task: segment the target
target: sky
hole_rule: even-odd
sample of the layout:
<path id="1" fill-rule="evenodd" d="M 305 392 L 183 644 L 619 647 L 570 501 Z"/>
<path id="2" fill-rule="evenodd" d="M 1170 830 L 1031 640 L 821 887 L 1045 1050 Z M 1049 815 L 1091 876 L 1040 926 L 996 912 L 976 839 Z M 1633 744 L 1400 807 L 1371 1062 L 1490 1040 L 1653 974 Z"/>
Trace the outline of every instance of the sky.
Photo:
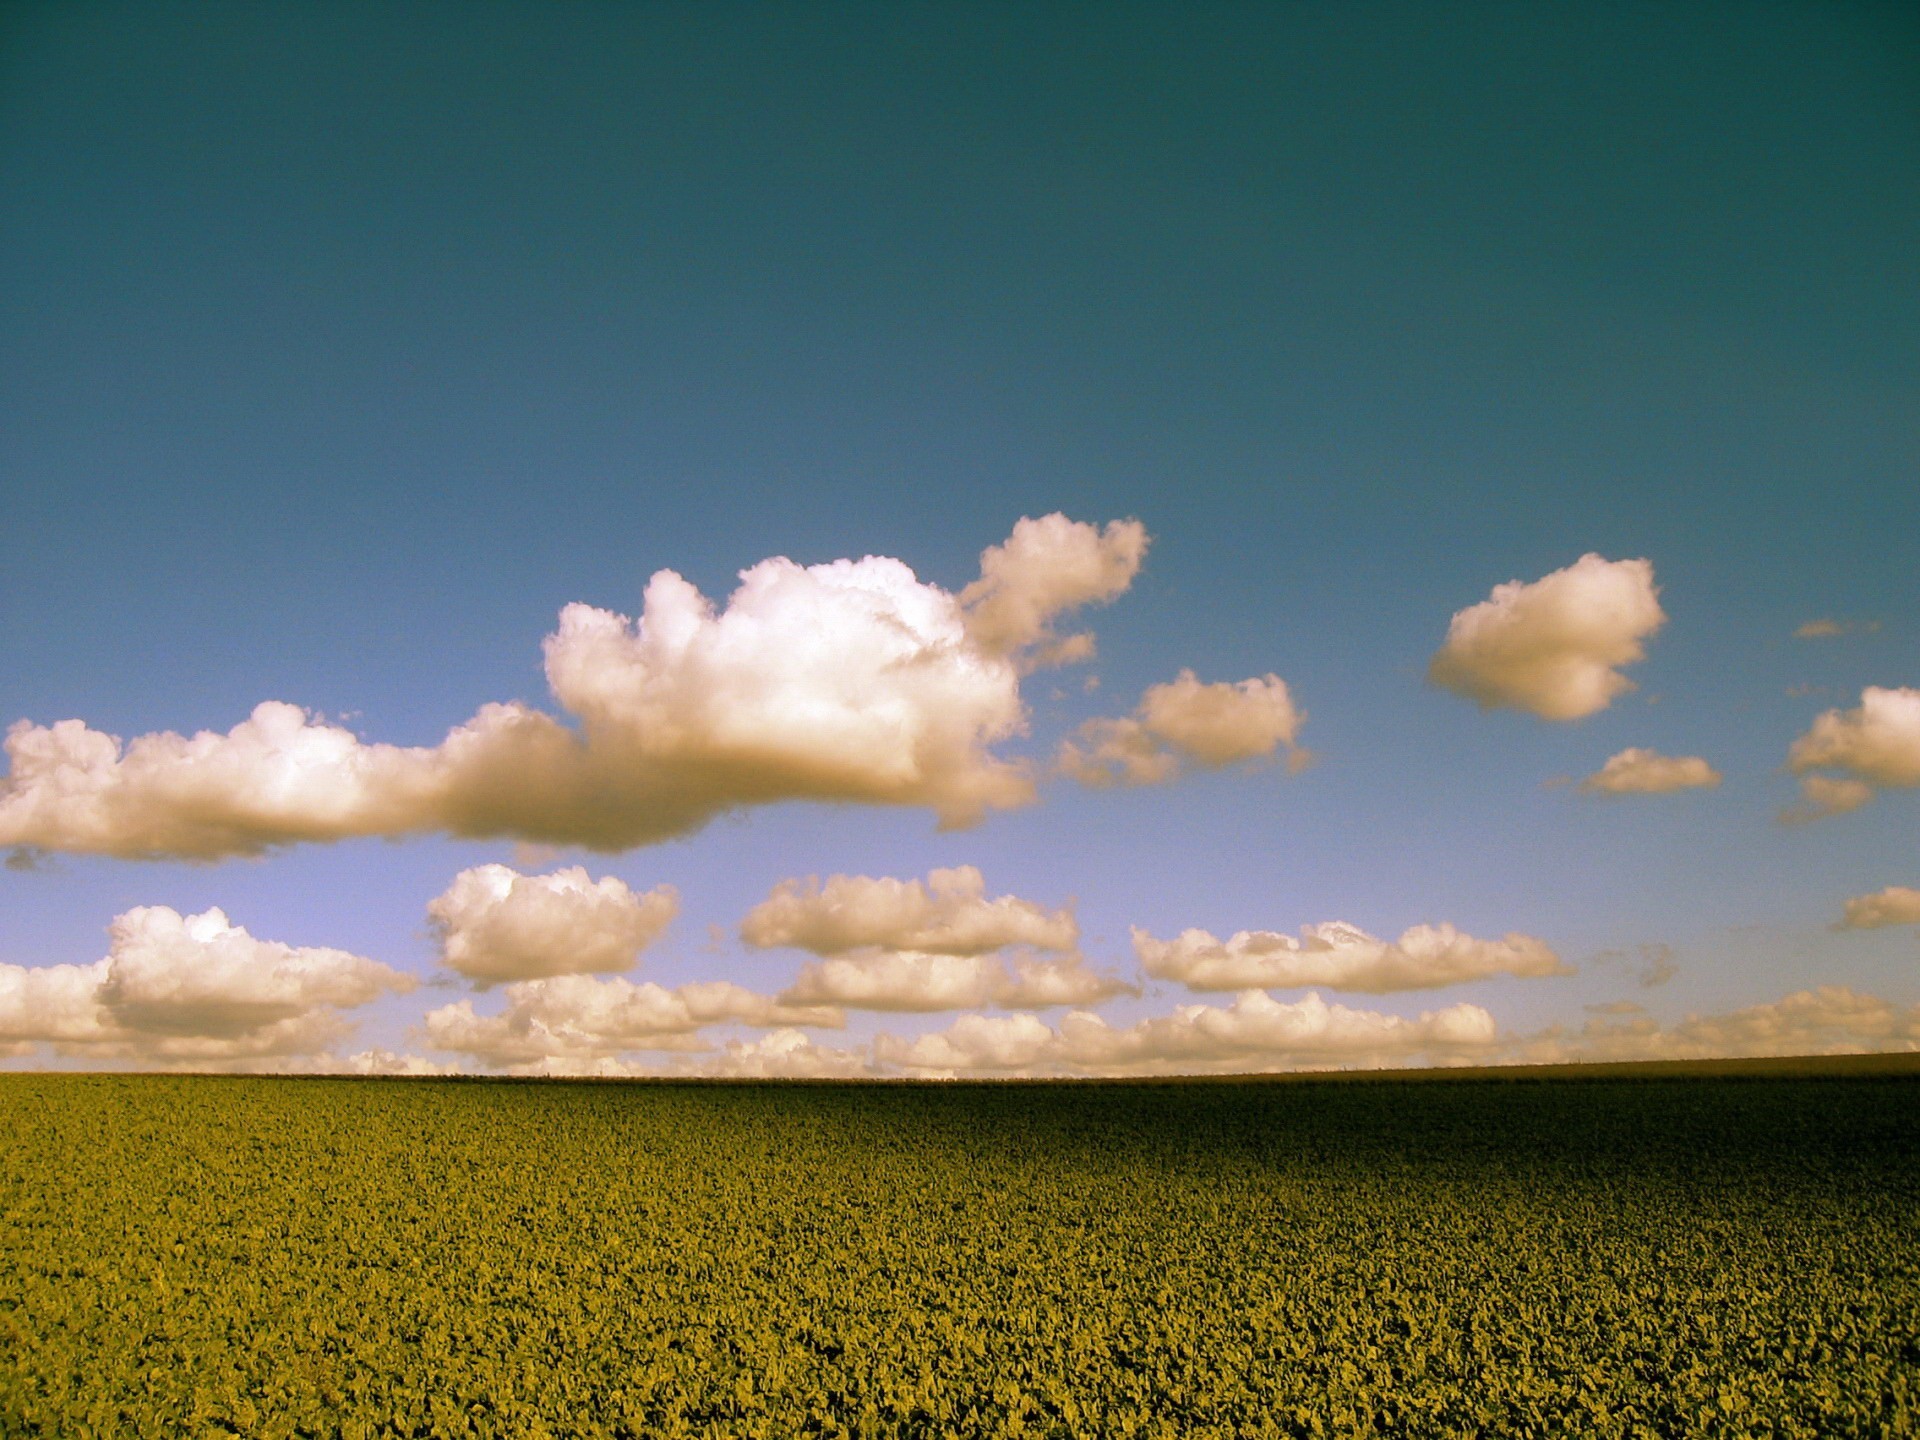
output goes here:
<path id="1" fill-rule="evenodd" d="M 1905 6 L 1825 3 L 1733 6 L 8 6 L 0 20 L 0 724 L 10 725 L 0 821 L 0 1065 L 423 1072 L 967 1075 L 1195 1072 L 1920 1048 L 1920 24 Z"/>

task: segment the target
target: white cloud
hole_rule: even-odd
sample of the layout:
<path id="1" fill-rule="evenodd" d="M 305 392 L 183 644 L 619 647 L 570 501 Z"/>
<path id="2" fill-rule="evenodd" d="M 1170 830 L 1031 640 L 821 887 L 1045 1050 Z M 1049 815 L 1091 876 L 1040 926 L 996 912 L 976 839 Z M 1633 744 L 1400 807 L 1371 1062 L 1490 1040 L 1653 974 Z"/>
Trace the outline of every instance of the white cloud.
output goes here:
<path id="1" fill-rule="evenodd" d="M 1898 886 L 1889 886 L 1877 892 L 1849 898 L 1846 902 L 1840 928 L 1853 929 L 1870 929 L 1905 924 L 1920 924 L 1920 889 Z"/>
<path id="2" fill-rule="evenodd" d="M 1191 670 L 1182 670 L 1174 681 L 1149 687 L 1131 717 L 1087 720 L 1061 747 L 1056 762 L 1058 770 L 1083 784 L 1095 786 L 1156 784 L 1171 780 L 1187 762 L 1211 769 L 1267 757 L 1284 747 L 1296 769 L 1307 757 L 1297 746 L 1297 734 L 1306 716 L 1295 707 L 1286 683 L 1274 674 L 1233 682 L 1201 683 Z"/>
<path id="3" fill-rule="evenodd" d="M 636 1051 L 704 1050 L 709 1044 L 699 1033 L 706 1026 L 727 1023 L 777 1027 L 808 1026 L 839 1027 L 845 1019 L 836 1008 L 789 1004 L 726 981 L 695 982 L 669 989 L 653 983 L 570 975 L 515 983 L 505 988 L 506 1007 L 496 1014 L 480 1015 L 468 999 L 429 1011 L 421 1028 L 426 1043 L 435 1050 L 468 1055 L 491 1067 L 527 1067 L 549 1062 L 571 1066 Z"/>
<path id="4" fill-rule="evenodd" d="M 1205 930 L 1191 929 L 1165 942 L 1136 927 L 1132 932 L 1134 948 L 1146 973 L 1204 991 L 1232 991 L 1314 985 L 1375 994 L 1444 986 L 1501 974 L 1536 978 L 1573 973 L 1544 941 L 1517 932 L 1496 940 L 1479 940 L 1446 924 L 1412 926 L 1395 941 L 1382 940 L 1343 922 L 1304 926 L 1299 939 L 1277 932 L 1241 931 L 1223 942 Z"/>
<path id="5" fill-rule="evenodd" d="M 1718 787 L 1723 777 L 1708 761 L 1698 756 L 1668 757 L 1646 748 L 1634 747 L 1622 751 L 1609 758 L 1599 771 L 1583 780 L 1578 788 L 1583 793 L 1613 796 L 1636 794 L 1664 794 L 1686 789 Z"/>
<path id="6" fill-rule="evenodd" d="M 932 870 L 926 881 L 847 875 L 781 881 L 744 919 L 740 933 L 747 944 L 759 948 L 790 946 L 828 957 L 869 947 L 957 956 L 977 955 L 1015 945 L 1050 951 L 1071 951 L 1077 943 L 1078 927 L 1070 907 L 1053 910 L 1012 895 L 986 899 L 984 876 L 973 866 Z"/>
<path id="7" fill-rule="evenodd" d="M 1150 540 L 1143 525 L 1133 520 L 1111 522 L 1102 530 L 1056 513 L 1039 519 L 1020 519 L 1007 541 L 982 553 L 980 578 L 959 593 L 968 635 L 983 654 L 991 656 L 1024 656 L 1027 668 L 1076 663 L 1092 658 L 1094 647 L 1091 635 L 1057 636 L 1052 627 L 1056 617 L 1088 605 L 1109 602 L 1127 590 L 1142 563 Z"/>
<path id="8" fill-rule="evenodd" d="M 1120 1028 L 1087 1011 L 1070 1012 L 1056 1029 L 1028 1013 L 1001 1017 L 965 1015 L 943 1030 L 906 1040 L 882 1034 L 876 1041 L 876 1056 L 886 1063 L 921 1072 L 1167 1073 L 1273 1069 L 1299 1065 L 1373 1066 L 1419 1058 L 1458 1059 L 1486 1052 L 1500 1038 L 1492 1017 L 1478 1005 L 1458 1004 L 1410 1018 L 1326 1003 L 1317 993 L 1286 1003 L 1255 989 L 1238 995 L 1230 1006 L 1192 1005 Z"/>
<path id="9" fill-rule="evenodd" d="M 983 578 L 958 595 L 920 580 L 900 561 L 876 557 L 806 567 L 775 557 L 748 569 L 722 611 L 671 570 L 652 576 L 638 620 L 582 604 L 568 605 L 544 647 L 549 687 L 578 729 L 518 703 L 487 705 L 433 748 L 371 744 L 290 704 L 268 701 L 228 733 L 151 733 L 124 744 L 73 719 L 44 727 L 21 721 L 6 736 L 11 771 L 0 790 L 0 844 L 141 858 L 217 859 L 298 843 L 431 832 L 618 850 L 692 832 L 726 810 L 797 799 L 926 807 L 951 827 L 1033 800 L 1030 767 L 999 757 L 992 748 L 1025 729 L 1020 674 L 1062 643 L 1049 626 L 1058 613 L 1123 592 L 1147 543 L 1136 521 L 1099 528 L 1052 516 L 1022 522 L 1008 543 L 983 553 Z"/>
<path id="10" fill-rule="evenodd" d="M 594 881 L 583 867 L 571 867 L 541 876 L 523 875 L 504 865 L 490 864 L 464 870 L 427 908 L 447 966 L 482 985 L 565 974 L 613 972 L 631 968 L 642 950 L 658 938 L 678 911 L 678 894 L 668 885 L 638 895 L 616 876 Z"/>
<path id="11" fill-rule="evenodd" d="M 1781 999 L 1718 1015 L 1690 1015 L 1672 1027 L 1662 1027 L 1646 1015 L 1620 1022 L 1599 1018 L 1589 1021 L 1576 1036 L 1535 1045 L 1528 1058 L 1544 1061 L 1582 1060 L 1695 1059 L 1920 1050 L 1920 1005 L 1902 1006 L 1837 985 L 1792 993 Z"/>
<path id="12" fill-rule="evenodd" d="M 1496 586 L 1487 600 L 1454 614 L 1445 641 L 1430 663 L 1429 680 L 1477 702 L 1482 708 L 1505 707 L 1523 710 L 1548 720 L 1573 721 L 1605 709 L 1617 695 L 1636 688 L 1617 668 L 1643 659 L 1643 642 L 1665 623 L 1650 561 L 1642 559 L 1611 561 L 1592 553 L 1532 583 L 1513 581 Z"/>
<path id="13" fill-rule="evenodd" d="M 1802 775 L 1803 806 L 1782 816 L 1789 820 L 1812 819 L 1856 809 L 1870 800 L 1877 789 L 1920 786 L 1920 688 L 1864 687 L 1859 706 L 1850 710 L 1831 709 L 1818 716 L 1808 731 L 1793 742 L 1788 755 L 1791 770 Z M 1840 777 L 1810 772 L 1840 771 Z"/>
<path id="14" fill-rule="evenodd" d="M 164 1064 L 213 1063 L 320 1052 L 351 1028 L 339 1012 L 365 1005 L 385 993 L 411 990 L 413 978 L 365 957 L 325 947 L 296 947 L 255 938 L 217 909 L 186 917 L 166 906 L 129 909 L 111 922 L 109 955 L 92 965 L 0 966 L 0 1045 L 51 1045 L 58 1053 Z"/>
<path id="15" fill-rule="evenodd" d="M 780 1001 L 790 1005 L 828 1005 L 867 1010 L 917 1012 L 968 1009 L 989 1005 L 1032 1007 L 1092 1004 L 1132 990 L 1122 982 L 1088 969 L 1079 955 L 1043 959 L 1029 956 L 931 954 L 900 951 L 868 951 L 834 956 L 808 963 Z"/>
<path id="16" fill-rule="evenodd" d="M 451 1075 L 461 1073 L 457 1063 L 439 1063 L 414 1054 L 398 1053 L 383 1049 L 374 1049 L 356 1053 L 324 1067 L 330 1073 L 371 1076 L 426 1077 Z"/>
<path id="17" fill-rule="evenodd" d="M 870 1058 L 864 1051 L 820 1045 L 797 1029 L 779 1029 L 749 1041 L 730 1040 L 721 1052 L 696 1067 L 697 1073 L 736 1078 L 834 1078 L 867 1076 L 876 1072 Z"/>

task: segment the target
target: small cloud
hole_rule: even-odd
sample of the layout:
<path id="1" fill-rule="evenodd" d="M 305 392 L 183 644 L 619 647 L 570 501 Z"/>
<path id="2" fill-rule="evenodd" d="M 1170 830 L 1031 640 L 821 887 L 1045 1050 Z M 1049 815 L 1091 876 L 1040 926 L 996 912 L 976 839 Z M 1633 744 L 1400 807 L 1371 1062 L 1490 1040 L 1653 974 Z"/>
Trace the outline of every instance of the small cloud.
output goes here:
<path id="1" fill-rule="evenodd" d="M 541 876 L 527 876 L 503 865 L 491 864 L 464 870 L 427 908 L 446 965 L 481 986 L 560 975 L 627 970 L 662 933 L 678 911 L 678 894 L 668 885 L 638 895 L 615 876 L 594 881 L 585 868 L 576 866 Z"/>
<path id="2" fill-rule="evenodd" d="M 1600 770 L 1584 779 L 1578 787 L 1581 793 L 1614 796 L 1634 794 L 1666 794 L 1686 789 L 1718 787 L 1723 777 L 1709 762 L 1698 756 L 1668 757 L 1646 748 L 1634 747 L 1622 751 L 1609 758 Z"/>
<path id="3" fill-rule="evenodd" d="M 1898 886 L 1890 886 L 1877 892 L 1849 898 L 1845 903 L 1843 917 L 1836 929 L 1870 929 L 1907 924 L 1920 924 L 1920 889 Z"/>
<path id="4" fill-rule="evenodd" d="M 1627 964 L 1634 966 L 1630 972 L 1639 985 L 1645 988 L 1656 988 L 1665 984 L 1678 974 L 1679 966 L 1675 949 L 1669 945 L 1657 942 L 1644 942 L 1635 946 L 1632 951 L 1613 949 L 1600 952 L 1593 956 L 1589 964 L 1598 967 Z"/>
<path id="5" fill-rule="evenodd" d="M 1052 909 L 1012 894 L 988 898 L 983 873 L 975 866 L 931 870 L 926 880 L 835 874 L 822 881 L 816 876 L 781 881 L 742 921 L 741 936 L 753 948 L 794 947 L 825 957 L 872 949 L 972 957 L 1016 945 L 1054 952 L 1073 951 L 1080 935 L 1071 906 Z"/>
<path id="6" fill-rule="evenodd" d="M 19 845 L 8 851 L 2 864 L 6 870 L 22 873 L 44 872 L 53 868 L 53 859 L 49 852 L 32 845 Z"/>
<path id="7" fill-rule="evenodd" d="M 1222 941 L 1205 930 L 1189 929 L 1164 942 L 1136 926 L 1131 933 L 1136 954 L 1148 976 L 1177 981 L 1196 991 L 1231 991 L 1318 986 L 1377 994 L 1446 986 L 1501 975 L 1544 977 L 1573 973 L 1543 940 L 1514 932 L 1498 940 L 1479 940 L 1447 924 L 1414 926 L 1393 941 L 1377 938 L 1349 924 L 1338 921 L 1303 927 L 1299 937 L 1277 932 L 1241 931 Z"/>
<path id="8" fill-rule="evenodd" d="M 1661 943 L 1645 943 L 1638 947 L 1641 965 L 1635 977 L 1643 988 L 1655 988 L 1665 984 L 1677 974 L 1679 968 L 1674 947 Z"/>
<path id="9" fill-rule="evenodd" d="M 1804 640 L 1833 638 L 1852 633 L 1870 634 L 1878 632 L 1882 626 L 1880 620 L 1856 621 L 1845 621 L 1828 618 L 1820 618 L 1803 623 L 1793 633 L 1795 638 Z"/>
<path id="10" fill-rule="evenodd" d="M 1861 692 L 1861 705 L 1850 710 L 1829 709 L 1817 717 L 1808 731 L 1793 742 L 1789 752 L 1789 767 L 1801 776 L 1803 804 L 1782 814 L 1782 821 L 1795 823 L 1854 810 L 1869 802 L 1878 789 L 1920 787 L 1920 689 L 1867 686 Z"/>
<path id="11" fill-rule="evenodd" d="M 1644 559 L 1611 561 L 1590 552 L 1573 564 L 1530 583 L 1512 581 L 1496 586 L 1487 600 L 1457 612 L 1428 670 L 1428 680 L 1478 703 L 1483 708 L 1516 708 L 1554 722 L 1577 720 L 1607 708 L 1616 697 L 1636 688 L 1619 670 L 1644 658 L 1644 643 L 1668 619 L 1659 604 L 1652 563 Z"/>
<path id="12" fill-rule="evenodd" d="M 1636 1002 L 1625 1000 L 1585 1005 L 1583 1009 L 1588 1013 L 1599 1015 L 1624 1016 L 1645 1013 L 1645 1007 Z"/>
<path id="13" fill-rule="evenodd" d="M 1192 670 L 1182 670 L 1174 681 L 1149 687 L 1131 717 L 1089 719 L 1061 747 L 1055 764 L 1062 773 L 1090 787 L 1160 784 L 1175 778 L 1188 763 L 1211 769 L 1263 759 L 1285 749 L 1290 774 L 1302 770 L 1311 758 L 1295 741 L 1306 716 L 1295 705 L 1285 682 L 1274 673 L 1237 682 L 1201 683 Z"/>

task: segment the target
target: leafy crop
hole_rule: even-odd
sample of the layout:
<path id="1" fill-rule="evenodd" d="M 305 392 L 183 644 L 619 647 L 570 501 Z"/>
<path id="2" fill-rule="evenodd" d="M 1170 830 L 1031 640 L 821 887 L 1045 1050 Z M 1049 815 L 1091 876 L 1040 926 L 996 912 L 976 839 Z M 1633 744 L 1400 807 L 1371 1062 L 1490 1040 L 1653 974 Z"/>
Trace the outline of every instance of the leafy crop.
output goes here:
<path id="1" fill-rule="evenodd" d="M 1675 1436 L 1878 1436 L 1920 1433 L 1920 1085 L 1824 1080 L 1393 1084 L 667 1085 L 10 1075 L 0 1078 L 0 1432 L 10 1436 Z"/>

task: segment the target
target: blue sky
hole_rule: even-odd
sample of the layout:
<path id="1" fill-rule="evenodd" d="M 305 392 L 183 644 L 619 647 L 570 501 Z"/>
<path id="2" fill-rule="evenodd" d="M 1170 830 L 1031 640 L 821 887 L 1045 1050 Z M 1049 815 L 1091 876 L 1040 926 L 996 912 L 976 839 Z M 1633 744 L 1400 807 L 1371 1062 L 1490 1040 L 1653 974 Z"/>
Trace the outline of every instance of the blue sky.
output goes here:
<path id="1" fill-rule="evenodd" d="M 682 838 L 612 854 L 515 852 L 511 839 L 359 838 L 207 863 L 55 852 L 0 874 L 0 962 L 26 968 L 100 961 L 112 918 L 137 906 L 224 910 L 256 938 L 345 950 L 438 982 L 354 1007 L 354 1048 L 417 1052 L 422 1011 L 475 995 L 439 967 L 425 907 L 464 868 L 494 862 L 678 887 L 681 913 L 629 977 L 782 988 L 807 957 L 740 946 L 739 921 L 782 878 L 980 867 L 989 893 L 1075 906 L 1090 964 L 1138 980 L 1128 929 L 1292 932 L 1337 918 L 1389 939 L 1422 923 L 1538 937 L 1579 973 L 1362 997 L 1302 986 L 1383 1015 L 1482 1005 L 1512 1038 L 1587 1023 L 1586 1005 L 1631 999 L 1663 1026 L 1837 985 L 1904 1011 L 1920 1000 L 1913 926 L 1833 931 L 1847 898 L 1920 882 L 1913 793 L 1895 784 L 1856 812 L 1789 827 L 1788 749 L 1821 712 L 1920 684 L 1920 190 L 1919 25 L 1898 6 L 822 7 L 23 7 L 0 19 L 0 722 L 80 720 L 110 735 L 230 730 L 266 699 L 340 719 L 366 740 L 428 747 L 490 700 L 553 710 L 540 648 L 569 602 L 636 616 L 649 575 L 672 568 L 720 603 L 755 563 L 889 556 L 956 593 L 1022 517 L 1141 521 L 1152 545 L 1125 592 L 1062 623 L 1098 633 L 1098 661 L 1025 677 L 1030 732 L 995 751 L 1044 763 L 1064 736 L 1190 668 L 1206 683 L 1283 676 L 1315 764 L 1191 765 L 1174 783 L 1095 790 L 1049 779 L 1035 803 L 944 833 L 924 806 L 788 803 L 742 809 Z M 1610 707 L 1571 723 L 1476 705 L 1425 680 L 1454 613 L 1587 555 L 1651 560 L 1667 619 Z M 1560 785 L 1634 745 L 1711 762 L 1717 789 L 1603 799 Z M 1099 1008 L 1115 1025 L 1230 998 L 1153 979 Z M 850 1012 L 833 1046 L 948 1026 L 954 1015 Z M 1679 971 L 1653 988 L 1601 952 L 1671 945 Z M 34 1042 L 12 1064 L 98 1062 Z M 1821 617 L 1847 633 L 1795 639 Z"/>

